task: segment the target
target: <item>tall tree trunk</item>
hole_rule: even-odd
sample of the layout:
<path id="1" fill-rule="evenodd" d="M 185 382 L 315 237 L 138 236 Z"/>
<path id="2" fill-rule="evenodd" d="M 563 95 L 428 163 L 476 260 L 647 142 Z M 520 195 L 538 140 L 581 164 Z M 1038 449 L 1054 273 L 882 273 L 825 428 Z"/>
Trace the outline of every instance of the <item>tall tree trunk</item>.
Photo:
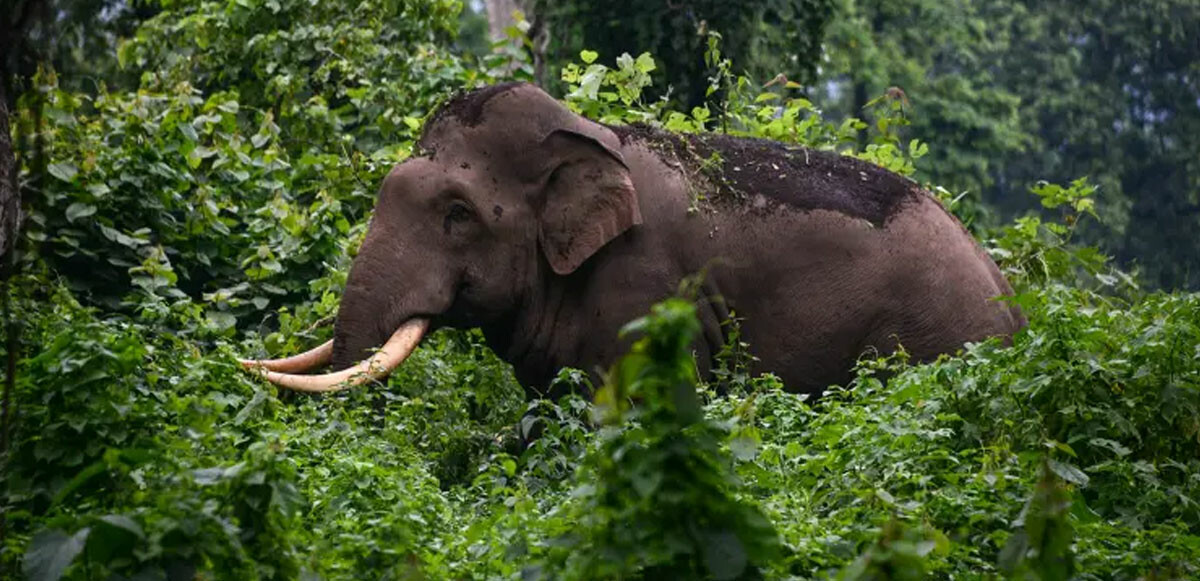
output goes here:
<path id="1" fill-rule="evenodd" d="M 547 51 L 550 39 L 549 20 L 538 10 L 533 10 L 533 15 L 526 11 L 526 15 L 532 25 L 528 33 L 532 43 L 531 51 L 532 51 L 534 67 L 534 82 L 544 88 L 548 88 L 547 67 Z M 529 4 L 528 0 L 525 5 Z"/>
<path id="2" fill-rule="evenodd" d="M 485 0 L 487 14 L 489 26 L 489 35 L 492 41 L 497 41 L 507 39 L 505 32 L 506 28 L 514 24 L 512 13 L 520 8 L 516 0 Z"/>
<path id="3" fill-rule="evenodd" d="M 16 265 L 15 257 L 18 235 L 20 205 L 17 184 L 17 172 L 9 120 L 9 111 L 5 85 L 8 79 L 0 79 L 0 294 L 0 303 L 5 345 L 5 375 L 0 398 L 0 467 L 7 466 L 11 428 L 12 399 L 15 388 L 15 373 L 18 344 L 17 330 L 11 311 L 10 280 Z M 0 544 L 7 541 L 7 519 L 4 511 L 0 511 Z M 5 67 L 0 66 L 1 75 Z"/>
<path id="4" fill-rule="evenodd" d="M 8 3 L 0 16 L 0 313 L 5 351 L 5 373 L 0 396 L 0 470 L 6 469 L 9 459 L 13 429 L 16 365 L 20 346 L 18 320 L 14 318 L 11 291 L 12 278 L 16 271 L 20 227 L 23 220 L 15 150 L 10 123 L 10 106 L 15 106 L 19 92 L 16 80 L 32 78 L 32 74 L 24 66 L 38 61 L 29 57 L 36 54 L 29 47 L 28 32 L 35 21 L 49 22 L 50 4 L 45 0 L 18 1 Z M 0 547 L 7 543 L 7 512 L 0 509 Z M 0 565 L 0 577 L 6 577 L 6 572 Z M 36 111 L 40 126 L 40 104 Z M 43 162 L 39 167 L 44 171 L 45 166 Z"/>
<path id="5" fill-rule="evenodd" d="M 15 245 L 19 223 L 20 202 L 17 186 L 15 156 L 11 135 L 7 95 L 2 83 L 0 83 L 0 259 L 7 265 L 9 253 Z"/>
<path id="6" fill-rule="evenodd" d="M 867 123 L 868 127 L 858 131 L 858 144 L 860 152 L 865 150 L 869 143 L 869 126 L 874 123 L 869 112 L 865 110 L 866 106 L 870 99 L 868 83 L 866 78 L 859 77 L 854 80 L 853 91 L 854 106 L 853 115 Z M 871 20 L 871 38 L 880 38 L 886 24 L 886 18 L 882 8 L 878 6 L 874 8 L 875 12 Z M 884 79 L 885 84 L 893 81 Z"/>
<path id="7" fill-rule="evenodd" d="M 506 29 L 516 23 L 513 17 L 514 11 L 521 11 L 530 25 L 527 34 L 531 42 L 530 51 L 534 67 L 534 82 L 540 86 L 547 87 L 546 53 L 549 41 L 549 20 L 542 14 L 545 3 L 540 3 L 535 0 L 485 0 L 490 39 L 494 42 L 508 40 Z"/>

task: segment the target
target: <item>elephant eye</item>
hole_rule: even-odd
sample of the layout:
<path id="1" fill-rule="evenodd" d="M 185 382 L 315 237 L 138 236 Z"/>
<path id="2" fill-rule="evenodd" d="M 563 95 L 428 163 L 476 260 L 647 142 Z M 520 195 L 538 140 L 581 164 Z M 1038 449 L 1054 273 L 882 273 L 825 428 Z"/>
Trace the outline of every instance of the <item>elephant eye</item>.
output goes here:
<path id="1" fill-rule="evenodd" d="M 444 219 L 443 227 L 446 234 L 450 234 L 453 225 L 467 222 L 472 218 L 473 212 L 468 206 L 460 202 L 455 202 L 450 207 Z"/>
<path id="2" fill-rule="evenodd" d="M 459 203 L 455 203 L 451 207 L 449 212 L 447 218 L 454 222 L 463 222 L 469 219 L 471 215 L 471 210 L 463 204 Z"/>

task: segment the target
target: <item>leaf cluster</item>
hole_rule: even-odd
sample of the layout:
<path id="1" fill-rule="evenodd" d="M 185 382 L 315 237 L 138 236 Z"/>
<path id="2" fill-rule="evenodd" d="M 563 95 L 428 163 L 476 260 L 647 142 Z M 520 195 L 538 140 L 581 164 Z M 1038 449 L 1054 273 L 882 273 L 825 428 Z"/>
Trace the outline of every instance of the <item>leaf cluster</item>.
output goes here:
<path id="1" fill-rule="evenodd" d="M 772 526 L 758 509 L 737 494 L 739 483 L 732 472 L 731 457 L 720 447 L 726 429 L 704 416 L 697 390 L 697 377 L 690 347 L 700 329 L 693 305 L 680 298 L 657 304 L 648 316 L 629 323 L 622 332 L 643 334 L 613 368 L 603 388 L 597 393 L 597 410 L 603 424 L 594 447 L 583 460 L 570 517 L 579 527 L 562 541 L 563 547 L 551 556 L 553 578 L 589 579 L 608 578 L 744 579 L 758 577 L 760 570 L 779 554 L 779 540 Z"/>
<path id="2" fill-rule="evenodd" d="M 425 115 L 449 88 L 529 73 L 517 50 L 480 63 L 465 62 L 443 46 L 455 5 L 437 0 L 364 2 L 351 7 L 301 1 L 171 2 L 122 47 L 122 59 L 145 72 L 139 89 L 85 93 L 69 90 L 47 69 L 35 94 L 47 115 L 19 117 L 23 135 L 42 135 L 49 158 L 45 177 L 25 167 L 35 248 L 11 292 L 23 327 L 11 450 L 0 473 L 0 504 L 6 526 L 0 566 L 34 579 L 207 578 L 219 579 L 408 578 L 725 578 L 830 579 L 990 578 L 1091 579 L 1186 578 L 1200 576 L 1200 296 L 1186 293 L 1147 293 L 1097 251 L 1077 246 L 1076 226 L 1096 211 L 1091 181 L 1040 185 L 1033 190 L 1049 213 L 984 232 L 1031 324 L 1007 346 L 988 341 L 927 364 L 864 357 L 855 379 L 814 401 L 786 392 L 775 377 L 749 374 L 748 346 L 732 325 L 714 385 L 700 384 L 690 347 L 698 326 L 688 300 L 667 300 L 626 330 L 638 339 L 597 391 L 580 371 L 564 370 L 552 391 L 565 397 L 530 401 L 478 332 L 438 332 L 387 381 L 322 399 L 282 395 L 240 370 L 233 354 L 291 352 L 324 339 L 381 174 L 405 154 Z M 872 105 L 874 122 L 831 122 L 786 79 L 763 87 L 734 71 L 716 35 L 706 35 L 711 102 L 686 112 L 642 98 L 658 62 L 648 55 L 619 58 L 611 68 L 589 51 L 564 72 L 570 107 L 607 122 L 644 122 L 679 131 L 723 131 L 853 154 L 901 172 L 919 171 L 938 147 L 899 137 L 910 116 L 903 94 L 887 93 Z M 972 210 L 940 189 L 952 212 Z"/>

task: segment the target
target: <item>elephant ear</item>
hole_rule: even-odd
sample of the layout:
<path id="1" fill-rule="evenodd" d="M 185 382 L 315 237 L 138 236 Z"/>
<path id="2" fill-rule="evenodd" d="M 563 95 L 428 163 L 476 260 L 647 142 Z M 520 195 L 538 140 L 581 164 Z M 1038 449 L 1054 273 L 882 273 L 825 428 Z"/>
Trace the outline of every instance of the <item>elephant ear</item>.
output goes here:
<path id="1" fill-rule="evenodd" d="M 542 250 L 555 273 L 565 275 L 573 272 L 606 244 L 633 226 L 642 223 L 637 197 L 628 169 L 619 153 L 595 137 L 569 130 L 555 130 L 544 140 L 543 145 L 554 165 L 543 192 L 539 236 Z"/>

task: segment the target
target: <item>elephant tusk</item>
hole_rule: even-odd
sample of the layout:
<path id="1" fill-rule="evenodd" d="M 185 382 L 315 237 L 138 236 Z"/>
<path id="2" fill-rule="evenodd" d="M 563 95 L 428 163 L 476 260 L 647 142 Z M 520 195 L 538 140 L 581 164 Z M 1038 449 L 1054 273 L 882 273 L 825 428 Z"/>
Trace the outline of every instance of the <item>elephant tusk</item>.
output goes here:
<path id="1" fill-rule="evenodd" d="M 331 358 L 333 342 L 330 340 L 306 352 L 286 358 L 267 360 L 252 360 L 238 359 L 239 364 L 248 369 L 252 368 L 285 373 L 302 372 L 327 364 Z"/>
<path id="2" fill-rule="evenodd" d="M 260 371 L 264 378 L 278 386 L 298 391 L 318 393 L 336 391 L 356 386 L 388 375 L 410 355 L 423 337 L 429 326 L 429 319 L 410 319 L 396 330 L 388 341 L 371 357 L 347 369 L 322 375 L 298 375 L 270 370 L 265 367 L 249 367 Z"/>

